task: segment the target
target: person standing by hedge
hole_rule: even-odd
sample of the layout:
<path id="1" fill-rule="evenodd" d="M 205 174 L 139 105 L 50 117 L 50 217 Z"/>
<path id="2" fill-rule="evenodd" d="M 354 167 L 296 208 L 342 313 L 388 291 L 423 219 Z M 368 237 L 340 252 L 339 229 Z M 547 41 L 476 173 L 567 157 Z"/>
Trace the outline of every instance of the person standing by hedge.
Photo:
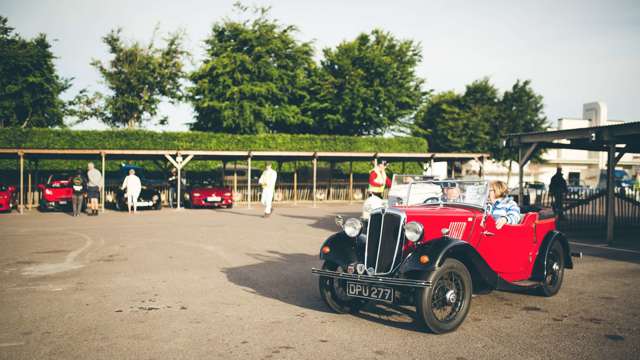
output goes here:
<path id="1" fill-rule="evenodd" d="M 387 176 L 386 171 L 387 161 L 381 161 L 369 172 L 369 184 L 368 191 L 370 195 L 374 195 L 382 199 L 385 188 L 391 187 L 391 180 Z"/>
<path id="2" fill-rule="evenodd" d="M 75 176 L 71 179 L 72 189 L 72 200 L 73 216 L 78 217 L 82 209 L 86 187 L 87 182 L 80 169 L 77 169 Z"/>
<path id="3" fill-rule="evenodd" d="M 93 216 L 97 216 L 99 207 L 98 201 L 100 196 L 100 191 L 102 184 L 102 175 L 99 170 L 97 170 L 92 162 L 89 162 L 87 176 L 88 180 L 87 187 L 87 195 L 89 203 L 89 211 L 88 215 Z"/>
<path id="4" fill-rule="evenodd" d="M 264 171 L 259 179 L 259 183 L 262 187 L 262 191 L 261 202 L 265 207 L 264 217 L 270 216 L 272 211 L 272 203 L 275 190 L 275 186 L 277 178 L 277 172 L 271 168 L 271 162 L 267 162 L 266 167 Z"/>

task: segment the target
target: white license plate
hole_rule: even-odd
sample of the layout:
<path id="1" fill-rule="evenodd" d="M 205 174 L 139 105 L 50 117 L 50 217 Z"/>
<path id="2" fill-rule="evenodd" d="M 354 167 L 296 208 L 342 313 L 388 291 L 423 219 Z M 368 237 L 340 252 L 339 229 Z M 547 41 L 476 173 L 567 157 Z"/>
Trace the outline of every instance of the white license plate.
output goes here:
<path id="1" fill-rule="evenodd" d="M 67 203 L 67 201 L 59 201 L 59 204 L 62 205 L 66 205 Z"/>
<path id="2" fill-rule="evenodd" d="M 392 303 L 394 298 L 394 289 L 386 287 L 350 282 L 346 282 L 347 294 L 349 296 L 357 297 Z"/>
<path id="3" fill-rule="evenodd" d="M 221 201 L 221 198 L 216 196 L 210 196 L 212 197 L 207 197 L 207 201 L 210 202 L 217 202 Z"/>
<path id="4" fill-rule="evenodd" d="M 149 201 L 140 201 L 136 202 L 137 207 L 138 206 L 143 206 L 141 207 L 148 206 L 152 206 L 153 204 L 153 202 Z"/>

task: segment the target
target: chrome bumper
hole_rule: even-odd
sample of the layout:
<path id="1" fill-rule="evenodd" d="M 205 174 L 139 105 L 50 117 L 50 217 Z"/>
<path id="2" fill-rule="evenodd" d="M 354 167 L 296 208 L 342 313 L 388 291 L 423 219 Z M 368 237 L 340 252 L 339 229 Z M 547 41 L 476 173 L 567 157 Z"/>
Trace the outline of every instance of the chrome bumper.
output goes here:
<path id="1" fill-rule="evenodd" d="M 358 282 L 376 284 L 394 286 L 414 287 L 425 288 L 431 286 L 431 281 L 395 278 L 375 276 L 354 274 L 312 268 L 312 274 L 320 276 L 328 277 Z"/>

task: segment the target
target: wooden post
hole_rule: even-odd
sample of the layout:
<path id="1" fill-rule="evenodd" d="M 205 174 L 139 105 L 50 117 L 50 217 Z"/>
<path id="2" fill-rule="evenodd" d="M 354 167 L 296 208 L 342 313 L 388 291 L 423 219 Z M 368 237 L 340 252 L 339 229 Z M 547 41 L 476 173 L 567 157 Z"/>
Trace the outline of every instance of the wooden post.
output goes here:
<path id="1" fill-rule="evenodd" d="M 313 197 L 313 206 L 315 209 L 316 205 L 316 194 L 317 174 L 317 158 L 315 154 L 314 153 L 314 157 L 312 161 L 313 163 L 313 193 L 312 191 Z"/>
<path id="2" fill-rule="evenodd" d="M 525 164 L 526 164 L 523 158 L 522 148 L 521 145 L 518 149 L 519 167 L 519 175 L 518 198 L 518 202 L 522 207 L 524 204 L 524 196 L 523 177 L 524 173 L 523 169 Z"/>
<path id="3" fill-rule="evenodd" d="M 349 199 L 351 205 L 353 201 L 353 161 L 350 161 L 349 164 Z"/>
<path id="4" fill-rule="evenodd" d="M 32 208 L 32 200 L 31 181 L 32 181 L 31 172 L 29 172 L 28 175 L 27 194 L 28 201 L 27 206 L 30 211 Z"/>
<path id="5" fill-rule="evenodd" d="M 326 201 L 331 200 L 332 193 L 333 177 L 333 171 L 335 166 L 335 162 L 331 161 L 333 162 L 330 162 L 329 176 L 328 187 L 326 195 Z"/>
<path id="6" fill-rule="evenodd" d="M 100 200 L 101 198 L 101 212 L 105 213 L 105 195 L 106 191 L 105 187 L 106 183 L 106 155 L 103 151 L 101 154 L 102 181 L 101 188 Z"/>
<path id="7" fill-rule="evenodd" d="M 251 210 L 251 155 L 250 153 L 247 162 L 248 162 L 247 177 L 247 182 L 248 186 L 247 195 L 247 208 Z"/>
<path id="8" fill-rule="evenodd" d="M 226 161 L 223 160 L 222 163 L 223 164 L 222 169 L 222 186 L 225 187 L 226 185 Z"/>
<path id="9" fill-rule="evenodd" d="M 234 161 L 234 169 L 233 186 L 233 195 L 234 197 L 237 192 L 237 161 Z"/>
<path id="10" fill-rule="evenodd" d="M 614 234 L 614 218 L 615 214 L 614 207 L 614 180 L 615 158 L 615 150 L 616 152 L 615 144 L 610 144 L 608 148 L 607 167 L 607 180 L 606 207 L 606 232 L 607 244 L 612 245 Z"/>
<path id="11" fill-rule="evenodd" d="M 20 152 L 19 153 L 19 163 L 20 167 L 19 171 L 20 175 L 20 190 L 19 209 L 19 213 L 23 215 L 24 209 L 24 153 Z"/>
<path id="12" fill-rule="evenodd" d="M 297 160 L 294 165 L 293 182 L 293 193 L 294 205 L 297 205 Z"/>

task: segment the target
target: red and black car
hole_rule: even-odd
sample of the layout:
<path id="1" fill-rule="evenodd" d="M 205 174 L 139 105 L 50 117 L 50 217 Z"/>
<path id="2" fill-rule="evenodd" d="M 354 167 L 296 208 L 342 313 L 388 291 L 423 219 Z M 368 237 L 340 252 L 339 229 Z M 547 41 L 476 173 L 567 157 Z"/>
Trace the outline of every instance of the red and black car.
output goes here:
<path id="1" fill-rule="evenodd" d="M 16 189 L 14 186 L 10 186 L 0 183 L 0 212 L 10 212 L 16 205 Z"/>
<path id="2" fill-rule="evenodd" d="M 529 289 L 538 291 L 542 296 L 552 296 L 559 292 L 563 279 L 564 269 L 573 267 L 569 244 L 565 235 L 558 231 L 552 212 L 530 212 L 523 214 L 519 224 L 507 225 L 497 230 L 488 199 L 488 183 L 484 181 L 431 181 L 411 184 L 404 205 L 373 210 L 365 230 L 361 219 L 351 218 L 342 223 L 343 230 L 329 237 L 321 246 L 320 257 L 324 262 L 322 269 L 312 269 L 313 274 L 319 275 L 320 294 L 327 305 L 339 314 L 357 311 L 369 301 L 383 302 L 415 306 L 418 319 L 434 333 L 443 333 L 455 330 L 464 320 L 470 308 L 472 293 L 486 293 L 492 290 L 508 290 Z M 444 190 L 457 187 L 455 199 Z"/>
<path id="3" fill-rule="evenodd" d="M 67 174 L 61 174 L 57 175 L 50 175 L 45 183 L 40 184 L 37 186 L 41 193 L 41 198 L 39 204 L 40 211 L 61 210 L 67 210 L 71 208 L 72 195 L 73 191 L 71 185 L 71 176 Z"/>
<path id="4" fill-rule="evenodd" d="M 221 181 L 212 178 L 196 179 L 188 186 L 184 194 L 185 206 L 191 208 L 220 207 L 233 208 L 233 202 L 232 189 L 223 185 Z"/>

